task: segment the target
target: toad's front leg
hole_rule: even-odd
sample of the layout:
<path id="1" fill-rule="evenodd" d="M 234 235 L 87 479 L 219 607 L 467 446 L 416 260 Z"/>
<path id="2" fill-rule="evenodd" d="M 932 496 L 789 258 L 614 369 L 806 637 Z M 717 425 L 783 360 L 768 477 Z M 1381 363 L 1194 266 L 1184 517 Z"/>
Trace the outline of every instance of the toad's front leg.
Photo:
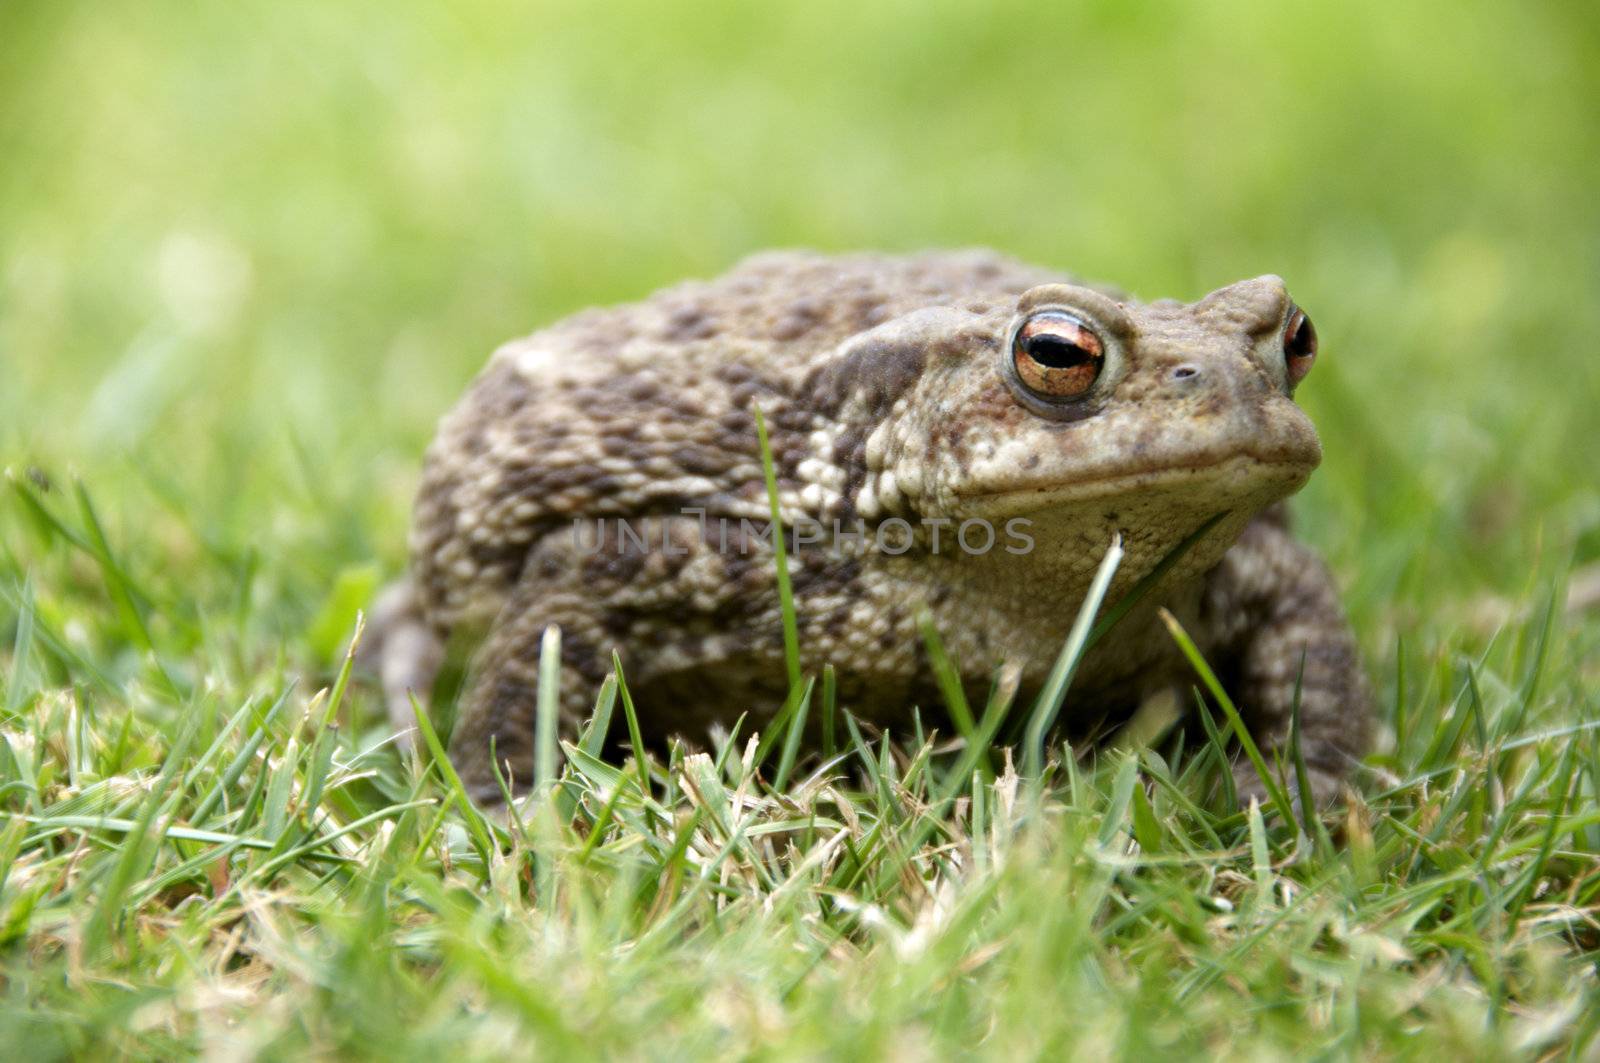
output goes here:
<path id="1" fill-rule="evenodd" d="M 1202 613 L 1213 663 L 1233 681 L 1230 690 L 1247 728 L 1266 761 L 1295 795 L 1291 727 L 1297 688 L 1300 705 L 1300 745 L 1318 806 L 1330 803 L 1370 742 L 1371 697 L 1355 638 L 1339 602 L 1332 576 L 1315 552 L 1291 538 L 1280 511 L 1271 511 L 1252 522 L 1208 577 Z M 1241 797 L 1264 796 L 1264 788 L 1249 760 L 1237 762 L 1234 774 Z"/>

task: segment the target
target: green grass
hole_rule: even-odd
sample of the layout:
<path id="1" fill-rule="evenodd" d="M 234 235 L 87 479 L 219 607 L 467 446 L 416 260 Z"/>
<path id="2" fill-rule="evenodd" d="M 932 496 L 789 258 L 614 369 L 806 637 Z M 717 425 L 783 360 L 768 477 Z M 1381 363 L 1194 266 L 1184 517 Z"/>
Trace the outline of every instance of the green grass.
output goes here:
<path id="1" fill-rule="evenodd" d="M 843 1057 L 1193 1054 L 1586 1057 L 1600 1022 L 1600 618 L 1565 598 L 1600 562 L 1594 409 L 1600 404 L 1599 169 L 1600 18 L 1581 5 L 1460 3 L 936 4 L 435 5 L 114 6 L 23 1 L 0 6 L 0 584 L 0 1042 L 11 1056 L 503 1057 L 506 1053 Z M 1379 693 L 1382 733 L 1348 807 L 1318 823 L 1235 806 L 1213 742 L 1082 750 L 992 745 L 1054 705 L 951 705 L 958 735 L 873 734 L 839 711 L 831 675 L 801 676 L 786 719 L 821 721 L 822 751 L 785 728 L 642 761 L 602 759 L 604 735 L 625 741 L 636 711 L 623 674 L 583 735 L 541 734 L 542 798 L 503 822 L 475 815 L 434 756 L 394 752 L 374 692 L 342 669 L 359 610 L 403 562 L 407 502 L 431 427 L 496 343 L 585 304 L 621 300 L 784 243 L 836 248 L 987 244 L 1153 295 L 1192 297 L 1240 277 L 1278 271 L 1317 323 L 1326 354 L 1301 392 L 1328 450 L 1296 517 L 1339 574 Z M 934 676 L 960 696 L 930 632 Z"/>

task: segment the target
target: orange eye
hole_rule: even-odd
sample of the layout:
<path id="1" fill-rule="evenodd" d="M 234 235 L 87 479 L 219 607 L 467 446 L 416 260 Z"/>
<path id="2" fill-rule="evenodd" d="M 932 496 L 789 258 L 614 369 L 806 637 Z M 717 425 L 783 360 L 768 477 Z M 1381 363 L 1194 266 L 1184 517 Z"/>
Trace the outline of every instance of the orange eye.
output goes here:
<path id="1" fill-rule="evenodd" d="M 1098 336 L 1081 321 L 1063 311 L 1042 311 L 1028 319 L 1017 332 L 1013 342 L 1012 357 L 1017 379 L 1029 392 L 1048 400 L 1075 399 L 1086 395 L 1099 376 L 1104 364 L 1104 348 Z"/>
<path id="2" fill-rule="evenodd" d="M 1284 333 L 1283 346 L 1289 383 L 1292 388 L 1306 377 L 1315 361 L 1318 345 L 1317 336 L 1311 320 L 1303 311 L 1296 309 L 1291 314 Z"/>

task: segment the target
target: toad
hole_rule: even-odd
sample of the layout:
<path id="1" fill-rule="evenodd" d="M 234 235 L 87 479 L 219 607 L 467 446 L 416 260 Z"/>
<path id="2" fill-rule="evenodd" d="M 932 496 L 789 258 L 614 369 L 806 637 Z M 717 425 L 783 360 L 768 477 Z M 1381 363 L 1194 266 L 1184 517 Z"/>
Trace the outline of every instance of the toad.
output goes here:
<path id="1" fill-rule="evenodd" d="M 860 717 L 908 730 L 913 706 L 939 706 L 919 621 L 928 618 L 979 702 L 997 665 L 1010 664 L 1024 703 L 1044 682 L 1110 543 L 1125 551 L 1105 601 L 1114 603 L 1170 557 L 1171 565 L 1082 661 L 1066 699 L 1063 721 L 1106 717 L 1196 681 L 1160 618 L 1164 608 L 1188 630 L 1227 685 L 1267 763 L 1284 763 L 1294 699 L 1300 698 L 1302 748 L 1319 801 L 1334 795 L 1367 741 L 1370 700 L 1355 642 L 1325 565 L 1290 533 L 1283 504 L 1321 461 L 1319 438 L 1293 396 L 1319 356 L 1314 326 L 1276 276 L 1239 281 L 1192 303 L 1143 301 L 986 251 L 900 255 L 764 253 L 715 280 L 679 284 L 632 305 L 584 311 L 498 350 L 442 424 L 426 456 L 413 519 L 410 578 L 382 603 L 375 632 L 387 694 L 400 723 L 411 720 L 407 690 L 427 691 L 447 638 L 475 646 L 450 754 L 475 800 L 499 801 L 490 742 L 504 776 L 523 786 L 532 777 L 536 676 L 542 631 L 560 625 L 563 725 L 570 730 L 588 713 L 617 648 L 647 732 L 697 734 L 749 712 L 759 727 L 783 701 L 788 685 L 767 489 L 753 410 L 767 423 L 805 669 L 834 666 L 840 703 Z M 1242 759 L 1235 773 L 1244 793 L 1261 793 L 1260 780 Z"/>

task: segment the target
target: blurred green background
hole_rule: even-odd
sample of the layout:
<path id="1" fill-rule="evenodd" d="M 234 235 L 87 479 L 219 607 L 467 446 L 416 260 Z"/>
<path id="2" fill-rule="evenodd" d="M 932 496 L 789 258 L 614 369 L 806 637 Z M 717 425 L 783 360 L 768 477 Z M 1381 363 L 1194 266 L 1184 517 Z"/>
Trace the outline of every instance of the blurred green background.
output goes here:
<path id="1" fill-rule="evenodd" d="M 1191 298 L 1241 277 L 1277 271 L 1317 322 L 1326 354 L 1301 394 L 1322 430 L 1328 461 L 1300 502 L 1302 526 L 1339 569 L 1368 646 L 1381 654 L 1386 631 L 1492 593 L 1517 596 L 1569 563 L 1599 559 L 1600 251 L 1600 17 L 1594 4 L 1449 2 L 968 3 L 487 3 L 98 4 L 7 0 L 0 20 L 0 464 L 62 481 L 82 475 L 132 565 L 223 559 L 283 635 L 303 630 L 341 574 L 376 557 L 384 574 L 401 567 L 409 493 L 431 427 L 496 345 L 586 304 L 625 300 L 776 244 L 838 249 L 987 245 L 1152 296 Z M 191 588 L 201 614 L 245 592 L 199 567 Z"/>

